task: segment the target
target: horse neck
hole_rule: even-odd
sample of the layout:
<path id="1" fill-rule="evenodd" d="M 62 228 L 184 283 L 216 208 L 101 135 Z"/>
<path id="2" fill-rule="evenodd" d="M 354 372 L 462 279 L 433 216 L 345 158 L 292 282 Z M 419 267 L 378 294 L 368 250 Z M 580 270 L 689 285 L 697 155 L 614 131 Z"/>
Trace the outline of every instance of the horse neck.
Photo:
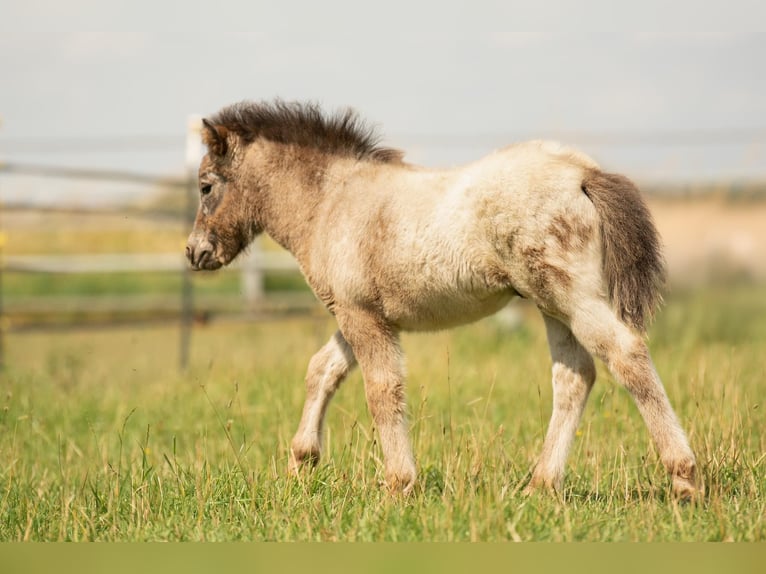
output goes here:
<path id="1" fill-rule="evenodd" d="M 299 258 L 308 247 L 307 243 L 312 233 L 314 216 L 324 196 L 323 178 L 329 164 L 328 160 L 316 152 L 295 147 L 278 144 L 262 144 L 249 162 L 246 160 L 245 176 L 248 189 L 257 189 L 257 196 L 253 200 L 257 213 L 256 218 L 259 224 L 268 235 L 283 247 Z"/>

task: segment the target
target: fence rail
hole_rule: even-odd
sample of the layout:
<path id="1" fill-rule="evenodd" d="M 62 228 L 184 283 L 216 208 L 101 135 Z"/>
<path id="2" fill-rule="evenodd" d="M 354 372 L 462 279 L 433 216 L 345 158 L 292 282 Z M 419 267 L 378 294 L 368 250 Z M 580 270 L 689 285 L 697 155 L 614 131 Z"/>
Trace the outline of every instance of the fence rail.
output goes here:
<path id="1" fill-rule="evenodd" d="M 4 258 L 3 270 L 13 272 L 46 273 L 108 273 L 153 272 L 182 272 L 188 264 L 182 253 L 115 253 L 111 254 L 38 255 L 9 255 Z M 282 252 L 271 252 L 255 249 L 247 256 L 235 262 L 232 267 L 244 273 L 257 274 L 273 271 L 298 271 L 298 265 L 289 254 Z"/>
<path id="2" fill-rule="evenodd" d="M 180 274 L 182 285 L 177 297 L 161 293 L 145 293 L 134 296 L 120 296 L 113 293 L 96 296 L 76 295 L 59 297 L 19 294 L 6 301 L 12 310 L 38 316 L 63 310 L 71 314 L 88 309 L 107 314 L 135 312 L 142 315 L 168 313 L 181 317 L 180 365 L 187 364 L 191 328 L 197 312 L 205 312 L 204 306 L 211 304 L 217 311 L 236 312 L 270 307 L 290 311 L 308 308 L 308 293 L 295 297 L 270 294 L 265 298 L 264 275 L 270 272 L 296 272 L 298 267 L 294 259 L 285 252 L 265 251 L 257 242 L 248 255 L 241 258 L 232 266 L 241 273 L 241 298 L 224 300 L 193 293 L 193 276 L 179 246 L 178 253 L 123 253 L 44 255 L 4 255 L 0 261 L 0 282 L 6 272 L 55 275 L 70 274 L 146 273 L 167 272 Z M 185 174 L 181 177 L 162 177 L 145 173 L 79 168 L 0 161 L 0 173 L 88 181 L 98 181 L 161 187 L 177 193 L 183 207 L 181 212 L 141 213 L 149 217 L 173 218 L 187 229 L 193 225 L 197 188 L 196 175 L 202 146 L 200 136 L 201 119 L 190 117 L 187 131 Z M 578 142 L 627 147 L 659 144 L 682 146 L 728 143 L 761 144 L 766 136 L 766 127 L 711 131 L 620 134 L 571 134 L 563 139 Z M 497 139 L 494 134 L 478 134 L 474 136 L 419 136 L 411 134 L 410 141 L 422 147 L 486 147 Z M 763 194 L 762 180 L 743 180 L 728 192 L 734 195 Z M 656 194 L 682 195 L 699 192 L 698 185 L 690 186 L 677 185 L 653 189 Z M 95 149 L 123 150 L 127 146 L 147 143 L 137 140 L 99 142 Z M 3 330 L 7 322 L 3 317 L 3 290 L 0 284 L 0 366 L 3 360 Z M 73 213 L 96 215 L 109 210 L 102 206 L 95 209 L 71 209 Z M 48 149 L 74 150 L 68 140 L 52 142 Z M 33 142 L 16 142 L 15 151 L 31 152 Z M 73 147 L 82 152 L 94 145 L 94 141 L 81 141 Z M 50 201 L 46 205 L 28 204 L 30 209 L 49 209 L 59 202 Z M 169 138 L 156 145 L 173 145 Z M 65 205 L 54 209 L 63 212 L 69 211 Z M 715 192 L 717 186 L 702 187 Z M 7 214 L 10 205 L 0 206 Z M 508 138 L 503 137 L 501 143 L 507 143 Z"/>
<path id="3" fill-rule="evenodd" d="M 0 171 L 13 174 L 69 179 L 107 181 L 143 184 L 160 184 L 166 187 L 184 188 L 187 184 L 187 180 L 176 178 L 163 178 L 156 175 L 112 170 L 104 170 L 51 166 L 0 161 Z"/>
<path id="4" fill-rule="evenodd" d="M 2 253 L 2 240 L 0 240 L 0 355 L 0 367 L 3 361 L 3 332 L 9 323 L 3 315 L 8 310 L 38 317 L 59 312 L 70 313 L 75 318 L 79 312 L 94 311 L 107 314 L 133 312 L 143 315 L 155 311 L 180 315 L 180 364 L 183 369 L 187 365 L 192 326 L 199 312 L 207 312 L 195 305 L 206 305 L 214 300 L 207 296 L 193 296 L 192 274 L 180 248 L 175 253 L 123 253 L 44 255 L 15 255 Z M 91 296 L 35 297 L 27 295 L 15 296 L 3 302 L 2 279 L 7 272 L 35 274 L 89 274 L 173 272 L 181 275 L 181 290 L 176 297 L 160 293 L 144 293 L 133 296 L 111 294 Z M 0 160 L 0 173 L 88 181 L 118 182 L 155 186 L 175 190 L 183 196 L 183 211 L 176 216 L 185 228 L 191 228 L 196 208 L 197 170 L 202 151 L 200 118 L 191 116 L 187 127 L 185 176 L 181 178 L 163 177 L 140 173 L 19 163 Z M 232 266 L 241 273 L 242 297 L 237 305 L 235 300 L 215 301 L 215 309 L 252 311 L 265 308 L 308 310 L 305 292 L 301 299 L 269 295 L 267 303 L 264 299 L 264 273 L 275 271 L 295 272 L 299 267 L 288 253 L 264 251 L 257 242 L 248 255 L 241 258 Z M 82 213 L 97 215 L 99 211 L 73 210 Z M 35 204 L 32 209 L 44 207 Z"/>

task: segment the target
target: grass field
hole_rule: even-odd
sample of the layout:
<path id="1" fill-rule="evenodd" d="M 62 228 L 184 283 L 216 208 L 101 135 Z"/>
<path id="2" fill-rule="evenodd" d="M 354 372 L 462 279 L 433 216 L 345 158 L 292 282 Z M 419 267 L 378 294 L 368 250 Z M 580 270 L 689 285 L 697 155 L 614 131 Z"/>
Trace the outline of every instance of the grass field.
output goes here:
<path id="1" fill-rule="evenodd" d="M 194 331 L 192 366 L 185 374 L 177 372 L 178 330 L 172 323 L 165 327 L 10 333 L 6 339 L 6 365 L 0 389 L 0 540 L 389 540 L 766 541 L 766 288 L 754 286 L 681 293 L 670 298 L 651 331 L 651 348 L 672 402 L 690 436 L 707 487 L 706 499 L 696 504 L 678 504 L 669 494 L 669 484 L 635 407 L 602 367 L 571 455 L 563 497 L 521 494 L 541 445 L 550 412 L 550 365 L 543 327 L 534 310 L 522 306 L 524 325 L 512 332 L 489 320 L 449 332 L 404 337 L 409 376 L 408 392 L 412 437 L 421 475 L 417 491 L 408 498 L 390 497 L 381 487 L 382 467 L 358 372 L 344 384 L 329 410 L 324 461 L 314 470 L 297 479 L 286 476 L 287 450 L 302 408 L 304 371 L 311 355 L 333 331 L 332 321 L 314 318 L 264 323 L 212 323 Z"/>

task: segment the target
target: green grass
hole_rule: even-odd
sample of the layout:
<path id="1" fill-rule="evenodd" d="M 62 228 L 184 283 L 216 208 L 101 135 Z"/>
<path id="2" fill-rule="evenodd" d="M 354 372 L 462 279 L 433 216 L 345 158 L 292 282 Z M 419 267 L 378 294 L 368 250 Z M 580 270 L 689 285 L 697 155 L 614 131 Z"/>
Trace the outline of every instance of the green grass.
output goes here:
<path id="1" fill-rule="evenodd" d="M 39 273 L 5 272 L 3 276 L 3 295 L 13 302 L 14 298 L 43 296 L 48 297 L 138 295 L 178 295 L 182 284 L 182 275 L 178 272 L 132 272 L 110 273 L 66 273 L 54 275 Z M 195 292 L 201 295 L 241 295 L 241 279 L 238 271 L 228 271 L 217 273 L 196 273 L 192 275 Z M 298 272 L 278 272 L 267 272 L 264 277 L 264 288 L 268 291 L 308 291 L 305 281 Z"/>
<path id="2" fill-rule="evenodd" d="M 706 499 L 696 504 L 678 504 L 668 493 L 669 484 L 631 399 L 602 368 L 573 448 L 563 497 L 520 493 L 539 451 L 550 411 L 550 366 L 542 321 L 527 307 L 523 326 L 510 334 L 492 320 L 444 333 L 404 336 L 409 376 L 408 393 L 413 442 L 420 470 L 419 488 L 409 498 L 390 497 L 381 487 L 382 465 L 358 372 L 346 381 L 329 409 L 325 455 L 318 468 L 297 479 L 286 476 L 287 448 L 299 418 L 303 397 L 303 374 L 310 357 L 335 328 L 330 320 L 307 319 L 251 324 L 214 323 L 194 331 L 191 368 L 184 375 L 177 371 L 178 332 L 175 326 L 7 335 L 0 401 L 0 540 L 570 540 L 607 541 L 766 540 L 766 424 L 763 400 L 766 390 L 766 288 L 743 287 L 676 294 L 671 298 L 652 329 L 651 346 L 657 367 L 697 454 L 707 489 Z"/>

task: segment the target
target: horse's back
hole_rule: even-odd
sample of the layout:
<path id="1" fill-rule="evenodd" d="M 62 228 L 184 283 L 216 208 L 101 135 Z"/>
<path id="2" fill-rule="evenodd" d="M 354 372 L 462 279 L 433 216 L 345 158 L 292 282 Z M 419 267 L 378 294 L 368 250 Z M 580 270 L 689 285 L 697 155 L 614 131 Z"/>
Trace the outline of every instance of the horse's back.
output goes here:
<path id="1" fill-rule="evenodd" d="M 550 141 L 531 141 L 510 146 L 498 151 L 467 167 L 457 181 L 471 184 L 462 192 L 466 200 L 463 206 L 473 215 L 469 228 L 463 230 L 463 237 L 476 252 L 484 254 L 480 275 L 491 279 L 492 288 L 503 284 L 515 292 L 534 301 L 542 309 L 556 315 L 573 297 L 599 293 L 602 287 L 601 244 L 599 233 L 599 216 L 593 204 L 582 189 L 583 181 L 599 167 L 591 158 L 574 149 Z"/>
<path id="2" fill-rule="evenodd" d="M 345 218 L 341 225 L 326 226 L 316 261 L 333 294 L 333 299 L 352 304 L 378 307 L 387 320 L 405 330 L 436 329 L 469 322 L 498 311 L 515 293 L 527 296 L 544 306 L 547 299 L 566 298 L 561 292 L 594 273 L 597 215 L 580 188 L 584 173 L 597 165 L 586 156 L 552 142 L 529 142 L 511 146 L 460 168 L 440 171 L 411 168 L 379 168 L 340 201 L 333 202 L 333 219 Z M 564 234 L 577 235 L 576 239 L 567 239 Z"/>

